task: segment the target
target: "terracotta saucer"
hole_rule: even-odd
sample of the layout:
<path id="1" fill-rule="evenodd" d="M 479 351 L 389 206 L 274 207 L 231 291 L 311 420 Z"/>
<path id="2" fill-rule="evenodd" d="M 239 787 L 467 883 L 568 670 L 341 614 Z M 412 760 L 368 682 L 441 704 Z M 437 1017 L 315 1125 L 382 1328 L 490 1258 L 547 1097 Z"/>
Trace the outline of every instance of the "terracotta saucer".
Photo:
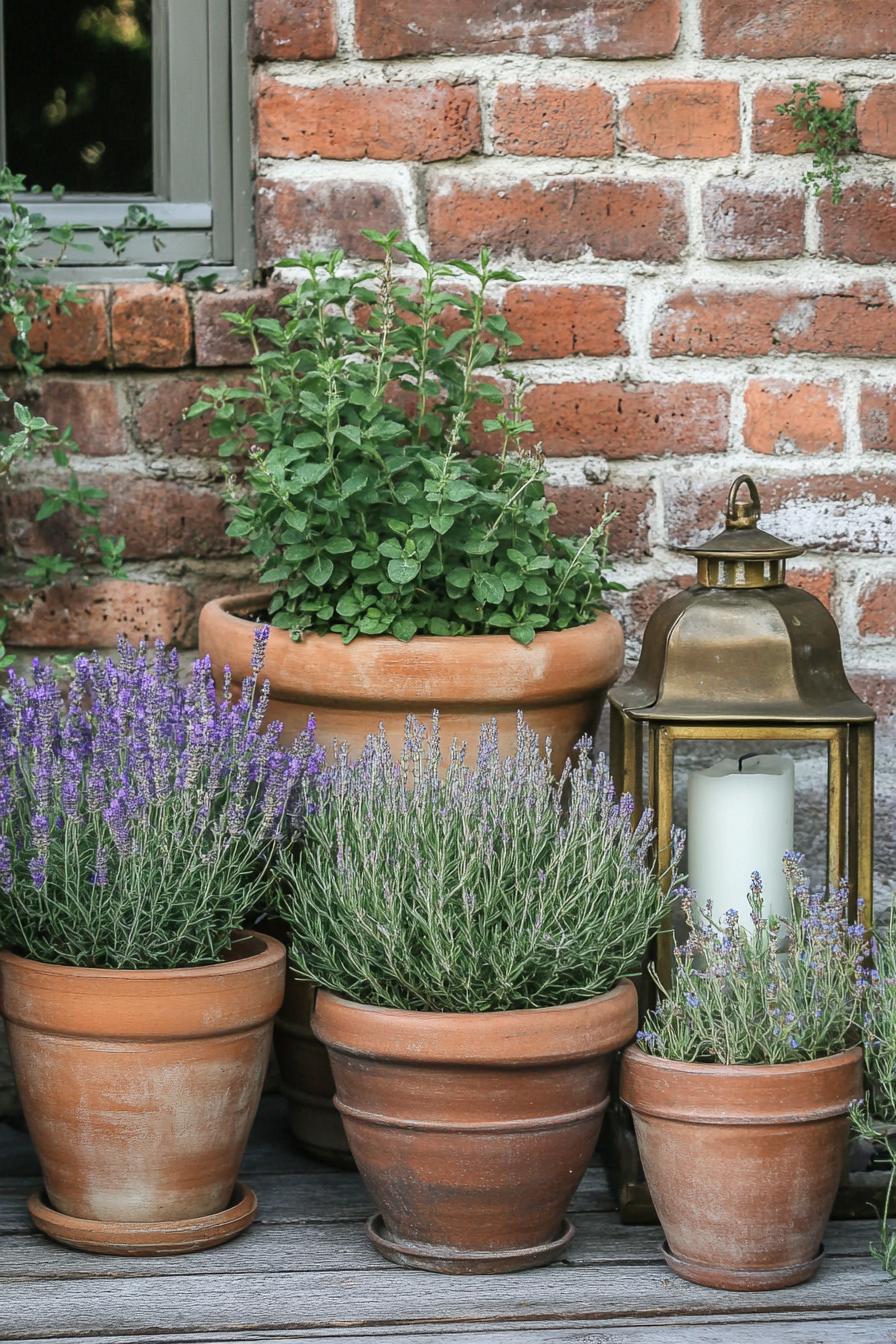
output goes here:
<path id="1" fill-rule="evenodd" d="M 575 1234 L 575 1228 L 567 1219 L 563 1220 L 560 1236 L 555 1240 L 535 1246 L 504 1251 L 461 1251 L 454 1248 L 399 1241 L 386 1229 L 381 1215 L 377 1212 L 367 1222 L 367 1234 L 375 1249 L 385 1258 L 402 1266 L 449 1274 L 465 1275 L 510 1273 L 551 1263 L 562 1255 Z"/>
<path id="2" fill-rule="evenodd" d="M 824 1245 L 820 1247 L 817 1255 L 811 1260 L 795 1265 L 771 1268 L 737 1269 L 728 1267 L 707 1265 L 673 1254 L 665 1240 L 660 1247 L 668 1265 L 682 1278 L 703 1286 L 732 1291 L 765 1291 L 797 1285 L 813 1277 L 824 1258 Z"/>
<path id="3" fill-rule="evenodd" d="M 51 1207 L 43 1190 L 34 1192 L 28 1200 L 28 1212 L 35 1226 L 47 1236 L 69 1247 L 91 1253 L 131 1256 L 152 1256 L 189 1253 L 220 1245 L 236 1236 L 253 1222 L 257 1211 L 257 1197 L 252 1189 L 238 1182 L 229 1206 L 220 1212 L 203 1217 L 165 1222 L 125 1222 L 82 1219 L 62 1214 Z"/>

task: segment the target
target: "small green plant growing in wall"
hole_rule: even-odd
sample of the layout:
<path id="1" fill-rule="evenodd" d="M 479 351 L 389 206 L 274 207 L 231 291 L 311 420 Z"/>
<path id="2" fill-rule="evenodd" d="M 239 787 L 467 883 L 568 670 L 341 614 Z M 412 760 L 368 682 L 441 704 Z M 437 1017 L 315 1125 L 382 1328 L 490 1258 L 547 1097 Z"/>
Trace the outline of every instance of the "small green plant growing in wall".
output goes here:
<path id="1" fill-rule="evenodd" d="M 804 174 L 803 181 L 817 197 L 829 184 L 833 203 L 838 203 L 842 196 L 842 179 L 852 168 L 848 157 L 859 149 L 856 122 L 857 98 L 847 98 L 841 108 L 824 106 L 816 82 L 812 80 L 805 85 L 794 84 L 791 99 L 775 108 L 778 114 L 790 119 L 795 127 L 804 137 L 798 145 L 798 152 L 812 152 L 813 158 L 812 167 Z"/>

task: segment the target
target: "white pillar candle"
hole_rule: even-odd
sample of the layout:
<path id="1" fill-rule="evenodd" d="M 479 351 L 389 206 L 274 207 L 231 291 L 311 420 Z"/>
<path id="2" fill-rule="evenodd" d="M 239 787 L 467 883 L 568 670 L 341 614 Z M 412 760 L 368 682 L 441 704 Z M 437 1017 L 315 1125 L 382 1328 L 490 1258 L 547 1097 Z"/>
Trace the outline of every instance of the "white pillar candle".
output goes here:
<path id="1" fill-rule="evenodd" d="M 701 907 L 711 899 L 714 920 L 720 920 L 728 909 L 737 909 L 741 925 L 751 930 L 748 896 L 752 873 L 758 870 L 763 882 L 764 913 L 786 918 L 790 912 L 790 901 L 782 869 L 783 854 L 793 849 L 794 765 L 792 758 L 782 754 L 724 758 L 709 768 L 690 772 L 688 779 L 687 857 L 688 884 L 694 891 Z"/>

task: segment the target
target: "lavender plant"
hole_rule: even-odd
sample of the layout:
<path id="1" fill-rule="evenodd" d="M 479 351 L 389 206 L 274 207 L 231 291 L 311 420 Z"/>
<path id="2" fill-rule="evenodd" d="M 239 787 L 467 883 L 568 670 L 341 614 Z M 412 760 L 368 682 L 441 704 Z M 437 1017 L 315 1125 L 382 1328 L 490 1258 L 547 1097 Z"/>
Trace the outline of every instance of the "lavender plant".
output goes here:
<path id="1" fill-rule="evenodd" d="M 118 658 L 76 657 L 70 686 L 64 690 L 51 668 L 35 660 L 30 681 L 10 672 L 7 702 L 0 701 L 0 942 L 39 961 L 84 966 L 145 969 L 173 967 L 218 961 L 262 890 L 273 842 L 299 819 L 305 787 L 323 763 L 311 727 L 286 751 L 278 745 L 279 724 L 263 727 L 269 688 L 259 681 L 268 631 L 259 629 L 251 673 L 232 702 L 228 672 L 219 699 L 207 658 L 195 662 L 187 684 L 180 682 L 177 651 L 119 643 Z"/>
<path id="2" fill-rule="evenodd" d="M 888 1273 L 896 1280 L 896 1226 L 891 1226 L 890 1213 L 896 1188 L 896 916 L 892 909 L 888 930 L 872 942 L 872 965 L 867 974 L 863 1021 L 866 1073 L 869 1091 L 865 1105 L 854 1108 L 853 1119 L 856 1132 L 871 1145 L 874 1159 L 890 1167 L 890 1177 L 882 1211 L 878 1241 L 870 1246 L 871 1253 Z"/>
<path id="3" fill-rule="evenodd" d="M 813 894 L 808 887 L 800 854 L 785 855 L 784 868 L 794 912 L 789 922 L 763 916 L 762 879 L 754 872 L 749 898 L 752 929 L 741 926 L 737 910 L 728 910 L 721 922 L 713 920 L 710 902 L 702 916 L 689 894 L 682 901 L 690 936 L 675 948 L 672 986 L 664 987 L 653 970 L 659 993 L 659 1005 L 648 1014 L 637 1039 L 644 1052 L 670 1059 L 723 1064 L 771 1064 L 823 1058 L 856 1043 L 864 983 L 862 968 L 866 947 L 866 930 L 848 921 L 848 891 L 843 884 L 833 893 Z"/>
<path id="4" fill-rule="evenodd" d="M 520 720 L 515 755 L 501 758 L 494 723 L 483 728 L 475 766 L 455 742 L 444 762 L 436 716 L 430 730 L 409 718 L 401 757 L 396 760 L 382 731 L 355 762 L 343 750 L 332 769 L 317 781 L 315 807 L 307 822 L 307 844 L 283 850 L 277 868 L 283 884 L 279 910 L 290 926 L 292 959 L 298 973 L 353 1000 L 379 1006 L 416 1010 L 478 1012 L 558 1005 L 600 994 L 639 966 L 646 944 L 662 920 L 667 900 L 647 857 L 652 838 L 649 815 L 632 825 L 632 798 L 617 798 L 604 758 L 590 762 L 587 741 L 557 782 L 533 732 Z"/>

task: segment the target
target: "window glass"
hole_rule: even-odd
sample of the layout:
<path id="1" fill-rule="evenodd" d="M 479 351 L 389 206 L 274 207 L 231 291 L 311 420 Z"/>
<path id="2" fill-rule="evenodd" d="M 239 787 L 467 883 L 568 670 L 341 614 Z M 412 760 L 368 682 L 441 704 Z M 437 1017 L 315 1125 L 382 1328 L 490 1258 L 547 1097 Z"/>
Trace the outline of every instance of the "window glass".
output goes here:
<path id="1" fill-rule="evenodd" d="M 3 6 L 5 83 L 6 159 L 9 166 L 46 190 L 59 182 L 69 192 L 141 194 L 153 191 L 151 0 L 94 0 L 6 0 Z"/>

